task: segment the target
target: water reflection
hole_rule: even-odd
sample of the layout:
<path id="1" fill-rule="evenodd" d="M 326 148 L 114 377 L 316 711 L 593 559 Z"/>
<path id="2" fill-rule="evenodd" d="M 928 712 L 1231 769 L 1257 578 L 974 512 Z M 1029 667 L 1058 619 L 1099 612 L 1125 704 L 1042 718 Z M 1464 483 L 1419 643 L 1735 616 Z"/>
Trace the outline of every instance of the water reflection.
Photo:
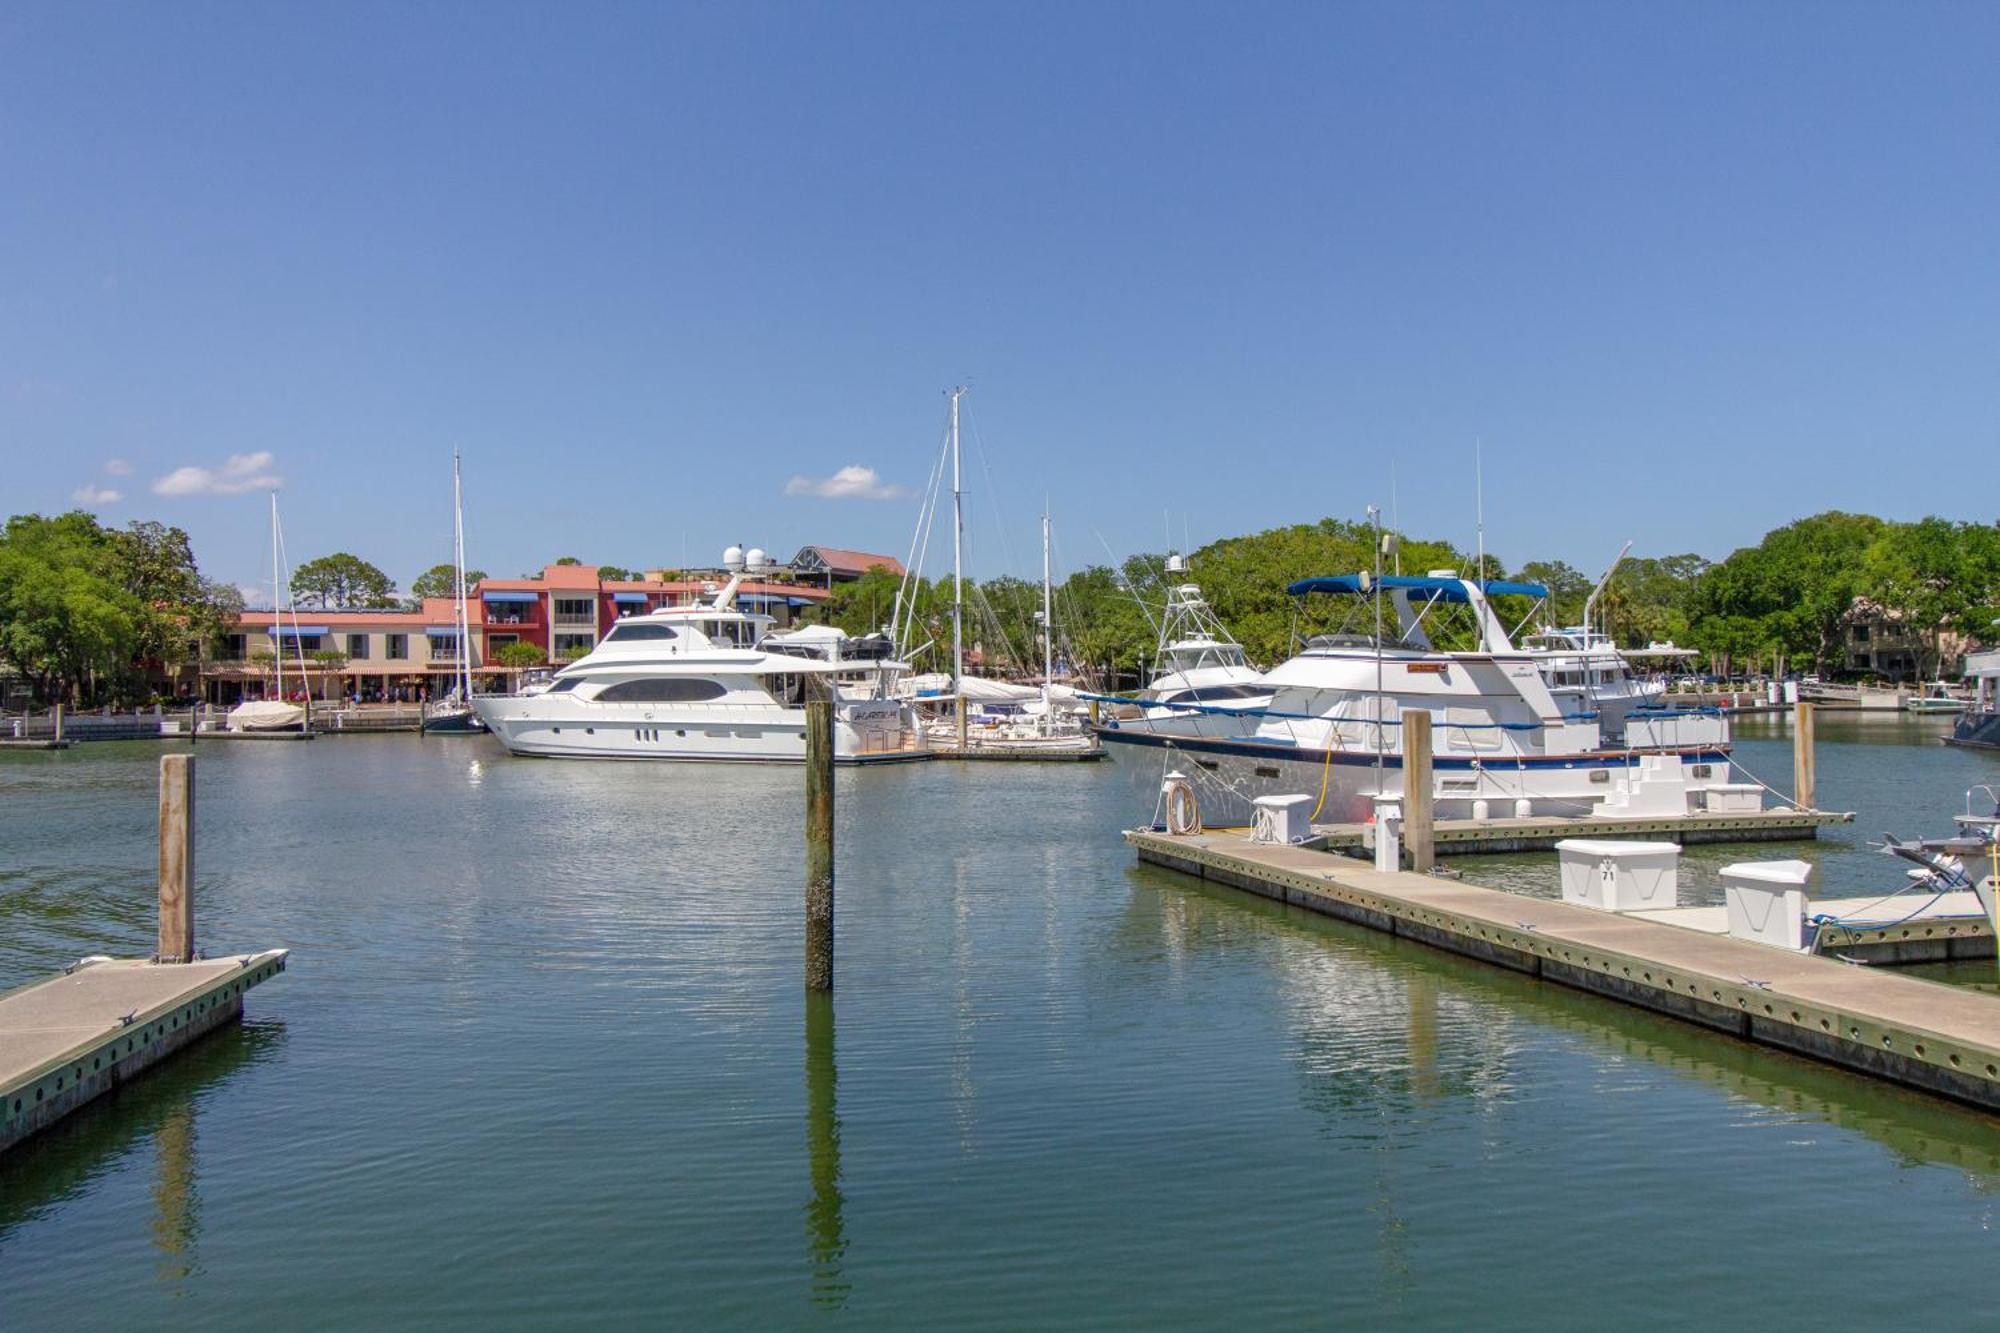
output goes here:
<path id="1" fill-rule="evenodd" d="M 276 1058 L 287 1036 L 282 1022 L 260 1021 L 236 1024 L 201 1039 L 166 1064 L 103 1097 L 0 1158 L 0 1240 L 81 1195 L 151 1137 L 156 1155 L 152 1235 L 162 1257 L 162 1280 L 177 1282 L 195 1273 L 194 1251 L 199 1232 L 197 1130 L 209 1093 L 244 1068 Z"/>
<path id="2" fill-rule="evenodd" d="M 151 1230 L 160 1258 L 158 1273 L 161 1283 L 175 1289 L 176 1294 L 184 1294 L 180 1285 L 197 1271 L 195 1248 L 199 1225 L 195 1146 L 195 1119 L 192 1106 L 184 1101 L 169 1112 L 155 1135 L 156 1175 L 152 1193 L 155 1211 Z"/>
<path id="3" fill-rule="evenodd" d="M 1537 1034 L 1552 1031 L 1580 1039 L 1609 1062 L 1638 1062 L 1794 1120 L 1816 1122 L 1859 1134 L 1885 1148 L 1903 1166 L 1944 1166 L 1964 1171 L 1976 1189 L 2000 1193 L 2000 1132 L 1975 1111 L 1514 973 L 1146 866 L 1130 872 L 1136 889 L 1168 895 L 1155 927 L 1173 948 L 1259 953 L 1281 980 L 1294 1036 L 1303 1105 L 1322 1114 L 1329 1133 L 1367 1138 L 1386 1153 L 1425 1129 L 1424 1106 L 1459 1100 L 1487 1106 L 1509 1097 L 1520 1052 Z M 1270 936 L 1273 918 L 1295 929 L 1290 942 L 1320 947 L 1255 947 Z M 1383 1217 L 1385 1262 L 1392 1258 L 1393 1208 L 1386 1188 L 1376 1206 Z M 1401 1028 L 1409 1037 L 1402 1049 L 1379 1036 Z"/>
<path id="4" fill-rule="evenodd" d="M 833 996 L 824 992 L 809 992 L 806 997 L 807 1139 L 812 1198 L 806 1205 L 807 1237 L 812 1266 L 812 1298 L 814 1305 L 835 1310 L 844 1306 L 851 1288 L 842 1271 L 846 1245 L 843 1217 L 844 1198 L 841 1191 L 840 1123 L 837 1111 L 837 1077 Z"/>

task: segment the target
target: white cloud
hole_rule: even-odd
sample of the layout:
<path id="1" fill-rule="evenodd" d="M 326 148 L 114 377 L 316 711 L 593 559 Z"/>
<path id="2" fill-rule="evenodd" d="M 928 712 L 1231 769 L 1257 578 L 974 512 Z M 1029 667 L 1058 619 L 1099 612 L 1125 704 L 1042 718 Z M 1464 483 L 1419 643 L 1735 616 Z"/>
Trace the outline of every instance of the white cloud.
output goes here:
<path id="1" fill-rule="evenodd" d="M 886 500 L 906 498 L 914 494 L 908 487 L 883 483 L 873 468 L 857 465 L 847 465 L 825 479 L 813 479 L 800 475 L 792 477 L 783 491 L 788 496 L 814 496 L 820 498 Z"/>
<path id="2" fill-rule="evenodd" d="M 282 485 L 282 479 L 269 471 L 274 458 L 268 450 L 232 456 L 219 468 L 184 466 L 156 479 L 152 485 L 153 493 L 165 496 L 184 496 L 210 494 L 231 495 L 253 491 L 275 489 Z"/>
<path id="3" fill-rule="evenodd" d="M 117 503 L 123 498 L 123 493 L 115 489 L 101 488 L 92 483 L 88 483 L 71 493 L 72 502 L 82 505 L 92 507 Z"/>
<path id="4" fill-rule="evenodd" d="M 113 476 L 129 476 L 132 472 L 132 465 L 127 461 L 120 459 L 110 459 L 103 466 L 103 472 Z"/>

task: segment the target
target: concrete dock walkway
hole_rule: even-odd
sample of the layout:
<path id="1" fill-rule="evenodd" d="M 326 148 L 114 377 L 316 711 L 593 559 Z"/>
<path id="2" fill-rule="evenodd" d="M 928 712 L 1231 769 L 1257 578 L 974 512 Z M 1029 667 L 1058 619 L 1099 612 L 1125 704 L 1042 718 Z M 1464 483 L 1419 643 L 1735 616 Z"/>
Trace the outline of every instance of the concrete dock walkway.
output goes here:
<path id="1" fill-rule="evenodd" d="M 1993 1110 L 2000 1110 L 2000 998 L 1857 966 L 1829 957 L 1796 954 L 1698 930 L 1406 872 L 1379 872 L 1360 862 L 1299 846 L 1252 844 L 1241 834 L 1215 833 L 1181 836 L 1134 830 L 1125 835 L 1142 860 L 1596 994 L 1672 1015 L 1748 1041 L 1768 1045 Z"/>
<path id="2" fill-rule="evenodd" d="M 241 1017 L 244 991 L 284 970 L 289 951 L 272 950 L 218 959 L 172 964 L 107 959 L 82 963 L 67 974 L 0 994 L 0 1152 L 113 1088 L 204 1033 Z"/>

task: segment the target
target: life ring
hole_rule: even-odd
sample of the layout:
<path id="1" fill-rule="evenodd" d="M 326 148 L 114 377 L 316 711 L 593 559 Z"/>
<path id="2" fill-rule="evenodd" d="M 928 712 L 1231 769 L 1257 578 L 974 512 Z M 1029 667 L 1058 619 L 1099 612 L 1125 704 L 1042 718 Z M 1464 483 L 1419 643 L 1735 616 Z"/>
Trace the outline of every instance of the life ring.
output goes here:
<path id="1" fill-rule="evenodd" d="M 1184 779 L 1174 778 L 1166 783 L 1164 794 L 1168 833 L 1177 836 L 1199 834 L 1202 830 L 1198 801 L 1193 786 Z"/>

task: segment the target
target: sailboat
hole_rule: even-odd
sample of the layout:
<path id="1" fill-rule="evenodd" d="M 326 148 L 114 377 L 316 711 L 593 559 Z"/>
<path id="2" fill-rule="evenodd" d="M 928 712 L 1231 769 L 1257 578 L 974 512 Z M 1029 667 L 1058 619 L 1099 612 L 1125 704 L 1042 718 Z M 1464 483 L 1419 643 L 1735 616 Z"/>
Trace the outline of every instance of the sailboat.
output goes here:
<path id="1" fill-rule="evenodd" d="M 455 624 L 458 654 L 452 691 L 443 698 L 426 703 L 421 724 L 421 733 L 442 735 L 483 733 L 487 728 L 471 706 L 470 648 L 463 533 L 461 469 L 458 451 L 454 449 L 453 466 L 454 488 L 454 576 Z"/>
<path id="2" fill-rule="evenodd" d="M 931 716 L 925 725 L 933 744 L 964 754 L 980 751 L 1073 751 L 1094 757 L 1101 752 L 1085 727 L 1073 691 L 1053 686 L 1053 633 L 1049 519 L 1043 515 L 1043 577 L 1044 678 L 1041 688 L 965 675 L 961 404 L 965 388 L 949 390 L 948 454 L 950 459 L 953 514 L 952 668 L 947 690 L 940 675 L 905 677 L 898 690 L 919 707 L 951 703 L 950 717 Z M 934 505 L 927 499 L 911 550 L 926 549 Z M 905 583 L 908 587 L 922 561 L 906 566 Z M 932 487 L 942 482 L 942 459 Z M 902 595 L 899 591 L 897 616 L 901 615 Z"/>
<path id="3" fill-rule="evenodd" d="M 284 668 L 282 626 L 282 613 L 287 601 L 280 541 L 277 495 L 274 490 L 270 497 L 273 567 L 273 605 L 270 635 L 273 647 L 274 680 L 272 696 L 266 699 L 242 702 L 227 715 L 227 729 L 237 732 L 309 729 L 309 717 L 306 709 L 285 701 L 283 681 Z M 306 680 L 302 661 L 301 679 Z"/>

